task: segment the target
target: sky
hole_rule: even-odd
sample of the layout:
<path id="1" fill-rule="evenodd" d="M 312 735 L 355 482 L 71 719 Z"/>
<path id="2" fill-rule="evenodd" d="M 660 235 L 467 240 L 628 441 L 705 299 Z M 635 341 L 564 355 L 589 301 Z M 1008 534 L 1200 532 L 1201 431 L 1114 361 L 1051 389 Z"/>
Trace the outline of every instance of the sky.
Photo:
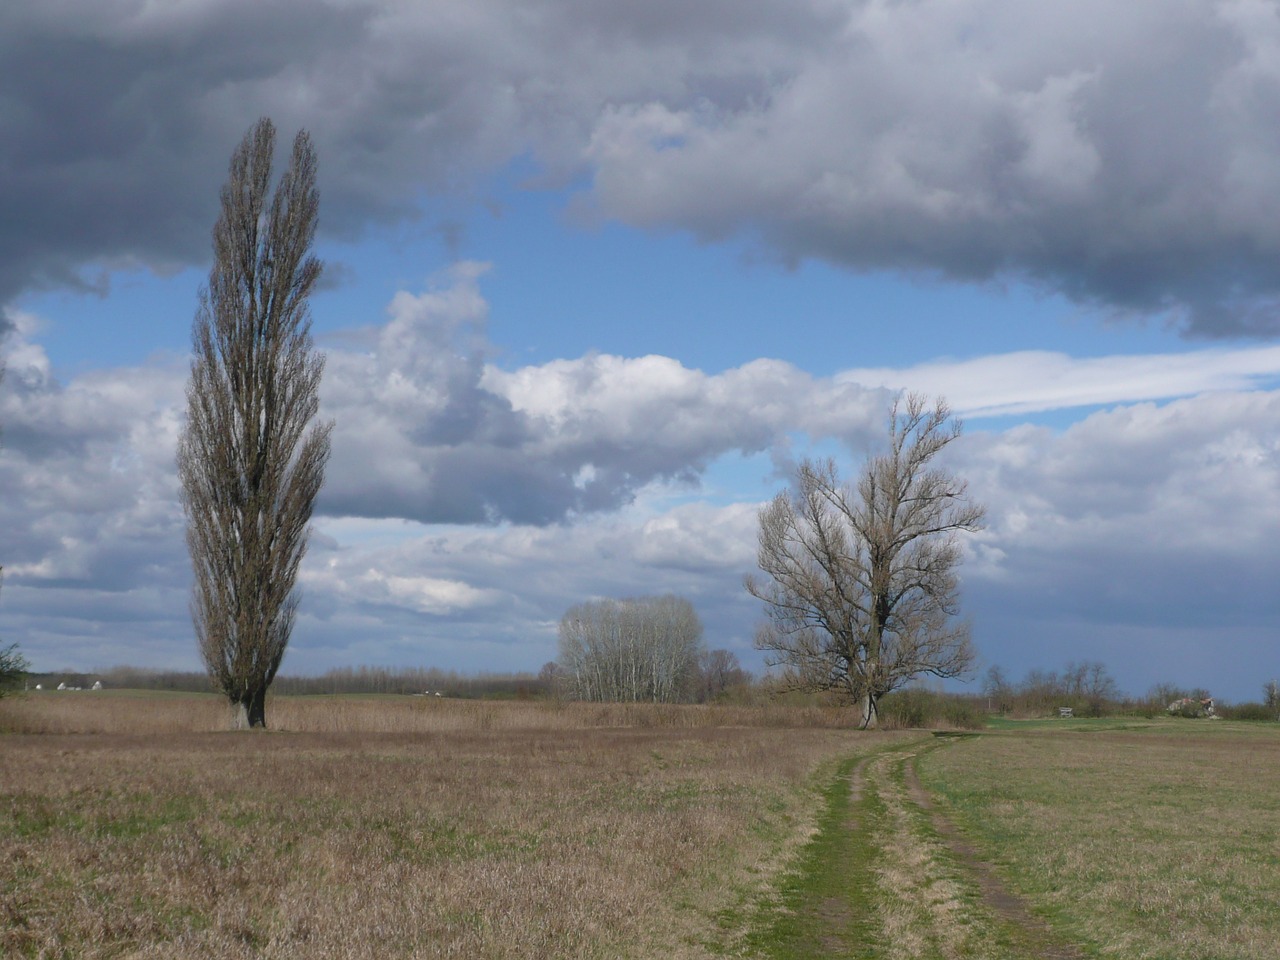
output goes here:
<path id="1" fill-rule="evenodd" d="M 0 9 L 0 561 L 0 643 L 17 642 L 35 670 L 200 669 L 188 612 L 190 578 L 173 453 L 182 424 L 192 316 L 211 261 L 210 235 L 231 151 L 259 116 L 312 135 L 320 162 L 322 283 L 311 302 L 316 344 L 327 356 L 321 410 L 335 422 L 333 453 L 300 580 L 303 604 L 282 671 L 302 675 L 358 664 L 534 672 L 556 655 L 556 623 L 583 599 L 677 593 L 695 604 L 709 643 L 762 670 L 751 640 L 762 613 L 741 582 L 754 569 L 758 511 L 806 456 L 835 456 L 848 477 L 878 445 L 895 391 L 944 395 L 965 426 L 945 461 L 987 508 L 987 528 L 966 540 L 962 602 L 979 656 L 968 690 L 995 664 L 1011 676 L 1101 660 L 1129 694 L 1170 682 L 1238 701 L 1256 699 L 1280 665 L 1280 5 L 1268 0 L 1176 0 L 1031 5 L 1020 0 L 652 0 L 603 4 L 571 0 L 9 0 Z"/>

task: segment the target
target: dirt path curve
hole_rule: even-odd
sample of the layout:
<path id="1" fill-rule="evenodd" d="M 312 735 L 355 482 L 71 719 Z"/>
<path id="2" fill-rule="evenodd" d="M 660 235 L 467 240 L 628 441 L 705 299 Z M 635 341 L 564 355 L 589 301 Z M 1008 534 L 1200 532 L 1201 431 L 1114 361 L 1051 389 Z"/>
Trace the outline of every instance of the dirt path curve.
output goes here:
<path id="1" fill-rule="evenodd" d="M 918 753 L 905 764 L 905 775 L 909 798 L 929 815 L 935 830 L 968 874 L 973 877 L 987 906 L 1008 922 L 1022 929 L 1043 945 L 1039 955 L 1044 960 L 1085 960 L 1085 954 L 1073 945 L 1055 942 L 1054 936 L 1045 922 L 1031 912 L 1026 902 L 1007 888 L 995 873 L 993 866 L 973 845 L 964 838 L 956 827 L 937 807 L 919 779 L 915 762 Z"/>

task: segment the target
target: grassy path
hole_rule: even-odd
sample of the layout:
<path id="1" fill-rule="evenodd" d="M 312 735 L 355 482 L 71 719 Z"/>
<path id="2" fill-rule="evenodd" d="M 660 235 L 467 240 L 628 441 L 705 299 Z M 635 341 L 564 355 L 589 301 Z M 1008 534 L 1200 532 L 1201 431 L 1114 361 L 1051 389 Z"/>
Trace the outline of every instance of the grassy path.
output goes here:
<path id="1" fill-rule="evenodd" d="M 1002 886 L 992 870 L 935 809 L 915 775 L 914 762 L 919 755 L 946 745 L 945 737 L 888 746 L 872 755 L 845 762 L 828 788 L 825 813 L 800 865 L 783 886 L 780 908 L 762 920 L 750 941 L 757 955 L 784 960 L 811 958 L 860 958 L 894 960 L 1022 960 L 1032 957 L 1048 960 L 1076 960 L 1085 956 L 1072 946 L 1055 942 L 1048 928 Z"/>

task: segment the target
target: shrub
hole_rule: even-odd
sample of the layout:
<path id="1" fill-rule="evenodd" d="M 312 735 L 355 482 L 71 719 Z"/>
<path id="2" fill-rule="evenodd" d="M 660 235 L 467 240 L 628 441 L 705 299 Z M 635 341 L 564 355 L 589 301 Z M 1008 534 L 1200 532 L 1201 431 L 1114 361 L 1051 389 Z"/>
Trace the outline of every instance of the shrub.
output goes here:
<path id="1" fill-rule="evenodd" d="M 965 729 L 981 729 L 985 724 L 985 719 L 982 711 L 972 698 L 937 692 L 921 687 L 910 687 L 890 693 L 879 702 L 880 726 L 890 729 L 949 727 Z"/>
<path id="2" fill-rule="evenodd" d="M 1275 721 L 1277 717 L 1276 711 L 1262 703 L 1251 702 L 1232 705 L 1221 705 L 1216 709 L 1217 714 L 1225 719 L 1249 721 Z"/>
<path id="3" fill-rule="evenodd" d="M 0 697 L 4 696 L 7 691 L 18 688 L 22 683 L 28 669 L 28 664 L 15 643 L 0 649 Z"/>
<path id="4" fill-rule="evenodd" d="M 878 705 L 880 726 L 891 729 L 910 728 L 920 728 L 932 725 L 938 714 L 935 703 L 936 694 L 921 688 L 907 688 L 889 694 L 881 699 Z"/>
<path id="5" fill-rule="evenodd" d="M 1202 718 L 1208 715 L 1204 707 L 1197 699 L 1188 698 L 1173 702 L 1167 709 L 1169 714 L 1173 716 L 1191 719 Z"/>
<path id="6" fill-rule="evenodd" d="M 985 725 L 985 717 L 983 712 L 971 698 L 951 697 L 947 702 L 944 714 L 948 725 L 961 729 L 982 729 Z"/>

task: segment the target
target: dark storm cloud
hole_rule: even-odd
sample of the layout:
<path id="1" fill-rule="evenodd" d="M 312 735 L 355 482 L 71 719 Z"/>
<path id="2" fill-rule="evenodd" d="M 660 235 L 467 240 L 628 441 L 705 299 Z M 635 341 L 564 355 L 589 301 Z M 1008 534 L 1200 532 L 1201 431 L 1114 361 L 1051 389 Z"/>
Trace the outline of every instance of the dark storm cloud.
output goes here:
<path id="1" fill-rule="evenodd" d="M 787 261 L 816 256 L 858 270 L 888 268 L 967 281 L 1018 278 L 1120 314 L 1159 314 L 1196 335 L 1272 335 L 1280 330 L 1276 301 L 1280 286 L 1280 169 L 1274 111 L 1280 98 L 1279 20 L 1273 4 L 1222 2 L 1042 5 L 977 1 L 965 3 L 849 4 L 849 22 L 767 97 L 738 109 L 712 103 L 681 109 L 657 98 L 614 105 L 595 128 L 589 152 L 596 165 L 591 205 L 606 215 L 649 225 L 686 227 L 711 240 L 746 231 Z"/>
<path id="2" fill-rule="evenodd" d="M 701 95 L 687 86 L 695 60 L 705 63 L 710 84 L 737 100 L 763 89 L 780 44 L 808 40 L 817 24 L 765 2 L 734 5 L 738 40 L 716 39 L 718 15 L 657 7 L 621 17 L 610 9 L 591 11 L 570 3 L 455 2 L 331 4 L 297 0 L 266 4 L 236 0 L 153 5 L 134 0 L 57 4 L 18 0 L 0 14 L 0 304 L 28 287 L 59 283 L 93 290 L 105 282 L 100 269 L 139 263 L 161 268 L 205 259 L 217 192 L 231 148 L 258 115 L 271 115 L 286 134 L 303 125 L 313 133 L 323 162 L 326 231 L 353 236 L 370 219 L 409 216 L 419 189 L 469 188 L 477 175 L 533 149 L 549 169 L 575 168 L 601 102 L 659 94 L 681 104 Z M 728 46 L 735 57 L 739 41 L 760 47 L 730 72 L 718 50 Z"/>
<path id="3" fill-rule="evenodd" d="M 0 263 L 0 301 L 27 287 L 62 284 L 91 289 L 105 282 L 97 270 L 144 263 L 161 269 L 206 258 L 212 220 L 230 149 L 246 127 L 245 116 L 266 110 L 247 95 L 241 103 L 235 91 L 274 80 L 332 50 L 361 29 L 359 20 L 350 14 L 302 3 L 233 3 L 165 10 L 133 3 L 47 5 L 19 1 L 0 13 Z M 306 8 L 305 29 L 297 29 Z"/>
<path id="4" fill-rule="evenodd" d="M 1274 5 L 1246 0 L 1146 0 L 1029 6 L 1019 0 L 899 3 L 773 0 L 727 3 L 588 4 L 580 0 L 321 3 L 224 0 L 167 5 L 19 0 L 0 13 L 0 302 L 41 283 L 101 287 L 112 267 L 140 263 L 160 268 L 202 260 L 229 149 L 258 115 L 272 115 L 283 132 L 309 127 L 321 155 L 326 231 L 354 237 L 369 220 L 412 216 L 423 189 L 483 196 L 485 176 L 515 158 L 532 157 L 548 184 L 588 176 L 581 209 L 632 223 L 689 230 L 711 240 L 744 233 L 786 262 L 817 257 L 857 270 L 890 269 L 978 282 L 1016 277 L 1121 314 L 1159 314 L 1196 335 L 1273 335 L 1280 315 L 1280 22 Z"/>

